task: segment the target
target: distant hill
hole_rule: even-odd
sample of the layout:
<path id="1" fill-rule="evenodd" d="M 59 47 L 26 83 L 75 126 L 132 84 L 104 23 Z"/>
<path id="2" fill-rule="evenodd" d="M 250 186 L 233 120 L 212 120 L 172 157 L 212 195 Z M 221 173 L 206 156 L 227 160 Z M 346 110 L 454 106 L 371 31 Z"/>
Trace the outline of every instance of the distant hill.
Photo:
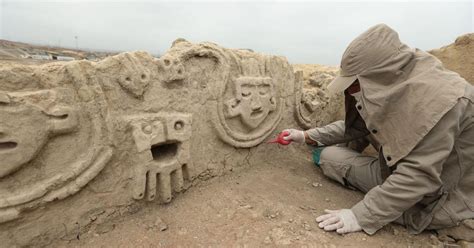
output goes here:
<path id="1" fill-rule="evenodd" d="M 37 63 L 45 63 L 60 60 L 78 60 L 85 59 L 94 61 L 103 59 L 103 58 L 114 55 L 120 52 L 113 52 L 91 51 L 49 46 L 35 45 L 19 42 L 4 40 L 0 40 L 0 60 L 12 60 L 25 61 L 23 60 L 33 61 Z"/>

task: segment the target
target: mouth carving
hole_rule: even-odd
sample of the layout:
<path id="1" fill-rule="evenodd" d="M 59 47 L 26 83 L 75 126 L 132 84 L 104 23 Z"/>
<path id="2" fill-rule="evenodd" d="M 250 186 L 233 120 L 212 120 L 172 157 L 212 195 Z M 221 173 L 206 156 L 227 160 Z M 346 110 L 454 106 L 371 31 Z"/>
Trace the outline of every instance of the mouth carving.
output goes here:
<path id="1" fill-rule="evenodd" d="M 8 150 L 16 148 L 18 144 L 15 142 L 0 142 L 0 152 L 6 150 Z"/>
<path id="2" fill-rule="evenodd" d="M 252 118 L 256 118 L 260 117 L 263 113 L 263 110 L 259 109 L 258 110 L 254 110 L 250 113 L 250 117 Z"/>

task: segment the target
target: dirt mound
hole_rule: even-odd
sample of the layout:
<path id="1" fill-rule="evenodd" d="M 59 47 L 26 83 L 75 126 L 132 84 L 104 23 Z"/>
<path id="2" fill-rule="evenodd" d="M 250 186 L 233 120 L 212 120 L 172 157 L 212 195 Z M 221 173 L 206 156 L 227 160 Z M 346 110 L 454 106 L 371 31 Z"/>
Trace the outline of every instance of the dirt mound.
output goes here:
<path id="1" fill-rule="evenodd" d="M 474 33 L 470 33 L 461 36 L 456 39 L 454 43 L 440 48 L 428 51 L 442 61 L 445 67 L 460 74 L 463 77 L 472 84 L 474 84 Z"/>

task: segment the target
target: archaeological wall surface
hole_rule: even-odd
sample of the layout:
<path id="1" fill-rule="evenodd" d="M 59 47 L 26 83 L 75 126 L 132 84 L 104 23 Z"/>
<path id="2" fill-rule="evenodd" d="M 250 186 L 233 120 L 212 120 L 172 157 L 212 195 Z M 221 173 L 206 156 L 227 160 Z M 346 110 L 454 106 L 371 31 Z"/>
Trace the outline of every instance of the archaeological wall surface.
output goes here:
<path id="1" fill-rule="evenodd" d="M 78 61 L 35 66 L 21 65 L 0 65 L 0 240 L 4 246 L 44 245 L 55 239 L 69 239 L 99 219 L 132 213 L 145 203 L 164 204 L 171 202 L 174 197 L 186 197 L 185 190 L 199 181 L 222 175 L 235 169 L 258 165 L 259 161 L 273 159 L 277 164 L 279 157 L 284 156 L 276 145 L 269 145 L 265 142 L 284 128 L 307 128 L 328 123 L 341 117 L 342 102 L 339 96 L 329 97 L 322 88 L 322 83 L 309 93 L 305 89 L 302 71 L 295 72 L 285 58 L 261 54 L 245 50 L 226 49 L 211 43 L 193 44 L 181 39 L 176 41 L 167 53 L 158 59 L 144 52 L 123 53 L 98 62 Z M 300 153 L 305 149 L 288 147 L 286 155 Z"/>

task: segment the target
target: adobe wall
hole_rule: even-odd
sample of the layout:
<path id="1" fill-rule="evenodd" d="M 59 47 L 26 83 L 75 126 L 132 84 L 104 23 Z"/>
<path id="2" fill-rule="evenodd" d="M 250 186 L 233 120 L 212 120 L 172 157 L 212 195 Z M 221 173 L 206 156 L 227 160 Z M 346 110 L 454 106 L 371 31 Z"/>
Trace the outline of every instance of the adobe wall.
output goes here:
<path id="1" fill-rule="evenodd" d="M 4 246 L 46 245 L 53 239 L 73 239 L 78 232 L 115 216 L 132 213 L 148 202 L 163 204 L 171 202 L 174 197 L 186 197 L 185 190 L 200 181 L 252 166 L 258 166 L 259 161 L 272 159 L 277 163 L 282 156 L 296 156 L 306 150 L 296 146 L 288 147 L 283 154 L 278 146 L 266 144 L 267 140 L 286 127 L 305 128 L 331 122 L 341 117 L 342 102 L 339 96 L 329 97 L 322 88 L 326 83 L 314 86 L 312 93 L 306 93 L 302 71 L 295 72 L 284 57 L 266 55 L 244 50 L 226 49 L 211 43 L 192 44 L 181 39 L 176 41 L 167 53 L 158 59 L 144 52 L 123 53 L 98 62 L 80 61 L 47 64 L 39 66 L 5 64 L 0 67 L 0 240 Z"/>

